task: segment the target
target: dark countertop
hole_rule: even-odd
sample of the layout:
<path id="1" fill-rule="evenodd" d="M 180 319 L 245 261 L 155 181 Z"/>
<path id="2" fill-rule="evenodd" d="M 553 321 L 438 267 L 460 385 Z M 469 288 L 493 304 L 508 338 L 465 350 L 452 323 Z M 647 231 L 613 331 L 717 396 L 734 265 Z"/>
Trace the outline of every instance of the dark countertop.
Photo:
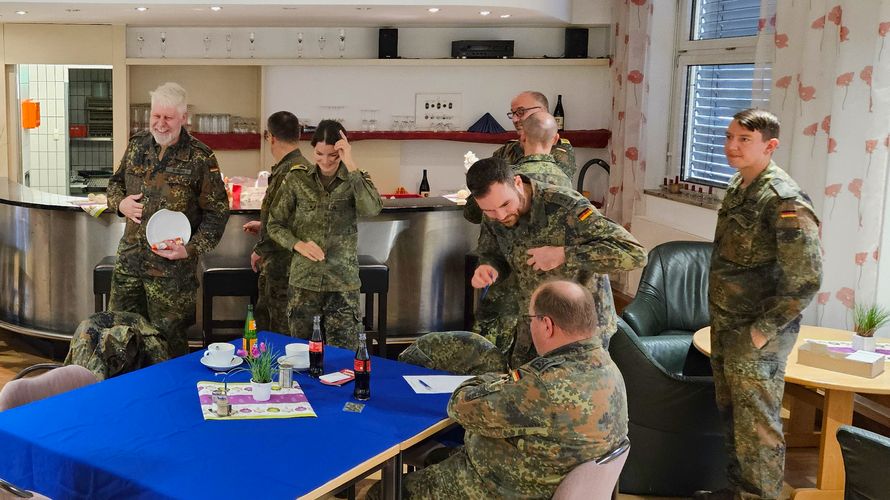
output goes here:
<path id="1" fill-rule="evenodd" d="M 80 207 L 71 203 L 72 200 L 86 198 L 52 194 L 27 187 L 4 177 L 0 177 L 0 203 L 10 205 L 41 209 L 71 211 L 83 211 Z M 463 206 L 458 205 L 443 197 L 431 197 L 427 198 L 415 198 L 383 199 L 383 213 L 404 212 L 417 212 L 451 210 L 462 210 Z M 240 209 L 230 211 L 236 215 L 247 215 L 258 214 L 259 209 Z"/>

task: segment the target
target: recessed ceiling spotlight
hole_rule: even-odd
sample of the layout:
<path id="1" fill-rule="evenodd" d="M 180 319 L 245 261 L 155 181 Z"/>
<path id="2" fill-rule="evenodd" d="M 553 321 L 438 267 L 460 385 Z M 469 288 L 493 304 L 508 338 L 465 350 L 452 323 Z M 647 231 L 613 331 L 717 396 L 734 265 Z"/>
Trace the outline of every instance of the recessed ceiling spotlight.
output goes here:
<path id="1" fill-rule="evenodd" d="M 148 8 L 143 6 L 139 6 L 141 7 L 136 7 L 135 10 L 139 12 L 144 12 L 148 10 Z"/>
<path id="2" fill-rule="evenodd" d="M 478 13 L 483 16 L 487 16 L 491 14 L 491 12 L 486 10 L 483 10 Z"/>
<path id="3" fill-rule="evenodd" d="M 356 10 L 363 11 L 367 11 L 371 10 L 371 7 L 356 7 Z"/>
<path id="4" fill-rule="evenodd" d="M 503 14 L 499 16 L 501 17 L 500 18 L 504 19 L 512 17 L 511 16 L 511 14 Z"/>
<path id="5" fill-rule="evenodd" d="M 23 10 L 20 10 L 16 11 L 16 14 L 21 15 L 26 15 L 27 13 L 28 12 Z"/>
<path id="6" fill-rule="evenodd" d="M 222 10 L 222 7 L 220 6 L 211 6 L 210 9 L 211 11 L 218 12 Z"/>
<path id="7" fill-rule="evenodd" d="M 73 13 L 80 12 L 80 9 L 73 8 L 71 9 L 66 9 L 65 8 L 66 12 Z"/>
<path id="8" fill-rule="evenodd" d="M 290 6 L 286 6 L 281 8 L 283 9 L 281 10 L 297 10 L 300 8 L 298 7 Z"/>
<path id="9" fill-rule="evenodd" d="M 440 9 L 435 7 L 433 7 L 428 9 L 428 12 L 432 13 L 436 13 L 440 11 Z"/>

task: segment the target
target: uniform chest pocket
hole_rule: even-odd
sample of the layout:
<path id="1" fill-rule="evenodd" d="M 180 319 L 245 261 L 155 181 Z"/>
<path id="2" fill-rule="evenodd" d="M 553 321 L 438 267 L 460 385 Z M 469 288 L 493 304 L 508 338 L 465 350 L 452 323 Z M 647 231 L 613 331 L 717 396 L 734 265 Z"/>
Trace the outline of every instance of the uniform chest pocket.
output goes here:
<path id="1" fill-rule="evenodd" d="M 751 265 L 753 261 L 752 256 L 753 241 L 756 236 L 757 221 L 753 212 L 746 211 L 727 215 L 721 225 L 722 225 L 718 251 L 721 257 L 731 262 L 745 266 Z"/>
<path id="2" fill-rule="evenodd" d="M 167 188 L 165 195 L 165 200 L 166 208 L 176 211 L 184 211 L 189 207 L 189 202 L 192 198 L 192 190 L 193 179 L 188 176 L 176 174 L 169 174 L 165 176 Z"/>
<path id="3" fill-rule="evenodd" d="M 127 167 L 125 178 L 126 189 L 128 195 L 133 194 L 138 194 L 143 192 L 143 186 L 147 169 L 146 165 L 131 165 Z"/>

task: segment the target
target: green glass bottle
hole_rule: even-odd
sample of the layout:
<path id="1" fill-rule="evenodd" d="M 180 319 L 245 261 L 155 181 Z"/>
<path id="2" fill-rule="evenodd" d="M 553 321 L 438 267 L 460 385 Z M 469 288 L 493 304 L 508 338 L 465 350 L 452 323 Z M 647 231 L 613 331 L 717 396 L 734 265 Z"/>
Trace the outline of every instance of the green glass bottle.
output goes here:
<path id="1" fill-rule="evenodd" d="M 256 322 L 255 321 L 253 311 L 253 304 L 248 304 L 247 315 L 245 322 L 242 344 L 242 348 L 246 353 L 250 353 L 255 345 L 257 340 Z"/>

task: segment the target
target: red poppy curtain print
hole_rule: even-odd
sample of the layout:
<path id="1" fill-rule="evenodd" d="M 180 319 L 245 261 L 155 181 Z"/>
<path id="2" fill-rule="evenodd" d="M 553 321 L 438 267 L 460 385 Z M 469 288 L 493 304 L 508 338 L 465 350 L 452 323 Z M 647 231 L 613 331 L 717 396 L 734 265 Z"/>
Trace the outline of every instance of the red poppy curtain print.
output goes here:
<path id="1" fill-rule="evenodd" d="M 886 60 L 886 40 L 890 31 L 890 2 L 878 0 L 812 0 L 808 2 L 764 0 L 761 14 L 762 26 L 757 46 L 757 64 L 771 67 L 773 77 L 770 108 L 782 121 L 781 144 L 774 158 L 812 197 L 819 218 L 823 249 L 823 283 L 807 319 L 820 325 L 848 329 L 852 327 L 849 311 L 859 299 L 862 303 L 882 302 L 890 307 L 890 290 L 878 290 L 877 269 L 881 256 L 879 239 L 890 223 L 884 212 L 886 180 L 890 150 L 890 62 Z"/>
<path id="2" fill-rule="evenodd" d="M 646 77 L 650 39 L 650 27 L 654 6 L 650 0 L 613 0 L 613 13 L 615 22 L 614 39 L 615 53 L 611 63 L 612 85 L 612 136 L 610 146 L 611 167 L 608 196 L 604 210 L 607 216 L 629 228 L 632 217 L 642 199 L 645 176 L 645 140 L 646 118 L 644 113 L 649 87 Z"/>

